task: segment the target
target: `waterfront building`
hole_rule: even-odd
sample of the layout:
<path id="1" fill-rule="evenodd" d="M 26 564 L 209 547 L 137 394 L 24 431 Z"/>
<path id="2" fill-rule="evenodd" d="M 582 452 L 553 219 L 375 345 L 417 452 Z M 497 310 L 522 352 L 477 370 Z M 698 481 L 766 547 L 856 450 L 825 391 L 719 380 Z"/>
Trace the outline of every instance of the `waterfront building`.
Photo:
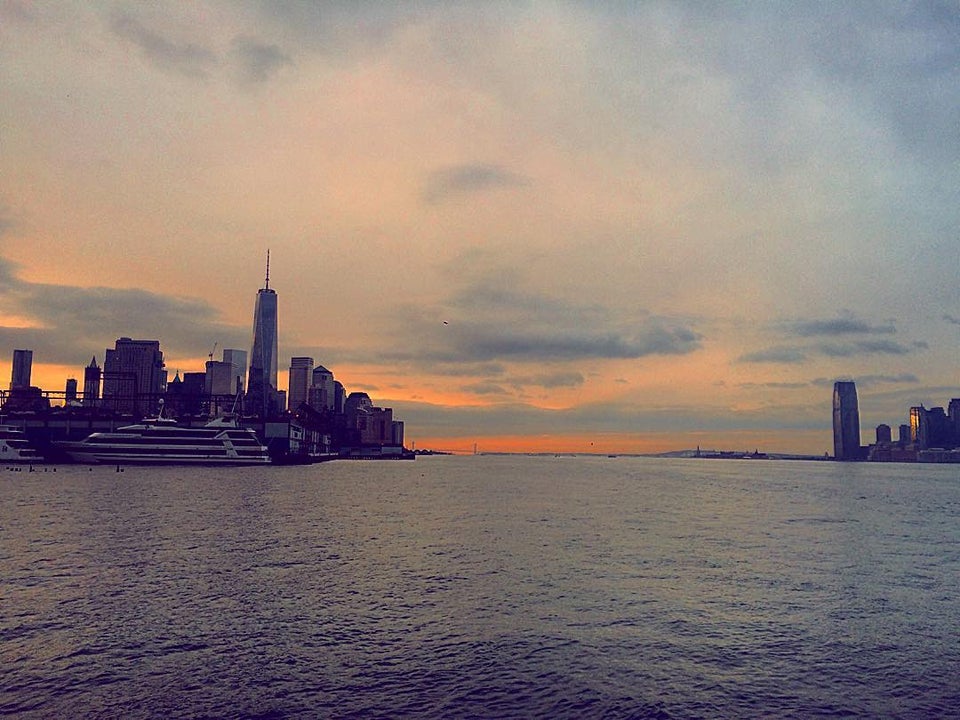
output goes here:
<path id="1" fill-rule="evenodd" d="M 367 409 L 364 415 L 359 416 L 362 422 L 360 436 L 361 444 L 367 446 L 377 446 L 392 445 L 394 430 L 392 412 L 392 408 L 372 407 Z"/>
<path id="2" fill-rule="evenodd" d="M 834 460 L 856 460 L 861 458 L 860 431 L 860 422 L 856 386 L 853 381 L 838 381 L 834 383 L 833 400 L 833 424 L 834 446 Z"/>
<path id="3" fill-rule="evenodd" d="M 951 424 L 943 407 L 936 407 L 928 409 L 921 405 L 910 408 L 910 431 L 911 439 L 917 450 L 925 450 L 933 448 L 946 448 L 953 447 L 953 433 Z"/>
<path id="4" fill-rule="evenodd" d="M 905 446 L 911 444 L 910 429 L 910 424 L 899 424 L 899 438 L 898 442 L 901 446 Z"/>
<path id="5" fill-rule="evenodd" d="M 157 403 L 165 390 L 166 380 L 163 357 L 158 340 L 136 340 L 126 337 L 117 339 L 114 349 L 107 349 L 103 371 L 103 404 L 113 410 L 138 414 L 151 414 L 157 412 Z"/>
<path id="6" fill-rule="evenodd" d="M 357 415 L 373 407 L 372 401 L 366 392 L 351 392 L 345 401 L 344 412 L 348 420 L 348 424 L 353 424 L 352 421 Z"/>
<path id="7" fill-rule="evenodd" d="M 392 434 L 391 445 L 399 447 L 404 447 L 404 422 L 400 421 L 394 420 L 392 424 Z"/>
<path id="8" fill-rule="evenodd" d="M 892 441 L 892 432 L 890 426 L 886 424 L 881 424 L 876 427 L 876 442 L 878 445 L 883 444 L 890 444 Z"/>
<path id="9" fill-rule="evenodd" d="M 269 287 L 269 250 L 267 258 L 265 285 L 258 292 L 255 306 L 253 328 L 253 339 L 250 359 L 248 383 L 244 410 L 247 414 L 264 418 L 278 414 L 282 409 L 277 391 L 278 373 L 277 361 L 278 355 L 278 302 L 277 293 Z"/>
<path id="10" fill-rule="evenodd" d="M 91 359 L 91 363 L 85 368 L 84 373 L 83 399 L 82 402 L 84 407 L 94 407 L 98 405 L 100 393 L 101 379 L 101 369 L 97 364 L 95 356 Z"/>
<path id="11" fill-rule="evenodd" d="M 11 381 L 9 390 L 25 389 L 30 387 L 31 383 L 32 361 L 33 350 L 15 349 L 13 352 Z"/>
<path id="12" fill-rule="evenodd" d="M 318 411 L 336 411 L 336 387 L 333 373 L 321 365 L 313 369 L 311 385 L 309 393 L 309 406 Z"/>
<path id="13" fill-rule="evenodd" d="M 953 447 L 960 446 L 960 398 L 954 398 L 949 401 L 947 412 L 948 417 L 950 422 L 953 439 Z"/>
<path id="14" fill-rule="evenodd" d="M 290 411 L 296 411 L 303 404 L 307 402 L 313 371 L 314 361 L 312 357 L 299 356 L 291 358 L 291 362 L 288 375 L 288 398 Z"/>

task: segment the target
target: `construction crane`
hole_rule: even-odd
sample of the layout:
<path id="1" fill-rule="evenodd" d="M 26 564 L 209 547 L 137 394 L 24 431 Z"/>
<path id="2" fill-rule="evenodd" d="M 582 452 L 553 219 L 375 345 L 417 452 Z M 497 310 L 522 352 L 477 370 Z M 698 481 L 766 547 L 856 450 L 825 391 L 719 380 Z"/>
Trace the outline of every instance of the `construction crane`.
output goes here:
<path id="1" fill-rule="evenodd" d="M 215 342 L 211 351 L 208 356 L 210 361 L 212 362 L 214 358 L 214 355 L 218 345 L 218 341 L 215 341 Z"/>

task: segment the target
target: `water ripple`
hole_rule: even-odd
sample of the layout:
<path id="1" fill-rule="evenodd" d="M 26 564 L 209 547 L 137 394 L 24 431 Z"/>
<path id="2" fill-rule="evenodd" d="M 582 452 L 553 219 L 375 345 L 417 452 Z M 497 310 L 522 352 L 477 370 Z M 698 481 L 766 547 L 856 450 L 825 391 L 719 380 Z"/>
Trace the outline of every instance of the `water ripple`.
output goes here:
<path id="1" fill-rule="evenodd" d="M 209 471 L 130 468 L 119 483 L 113 473 L 64 468 L 39 480 L 15 475 L 0 487 L 0 715 L 34 718 L 486 718 L 906 718 L 947 716 L 960 706 L 960 652 L 955 623 L 960 614 L 960 487 L 949 468 L 861 466 L 823 463 L 718 463 L 592 458 L 435 458 L 408 463 L 333 463 L 314 467 Z"/>

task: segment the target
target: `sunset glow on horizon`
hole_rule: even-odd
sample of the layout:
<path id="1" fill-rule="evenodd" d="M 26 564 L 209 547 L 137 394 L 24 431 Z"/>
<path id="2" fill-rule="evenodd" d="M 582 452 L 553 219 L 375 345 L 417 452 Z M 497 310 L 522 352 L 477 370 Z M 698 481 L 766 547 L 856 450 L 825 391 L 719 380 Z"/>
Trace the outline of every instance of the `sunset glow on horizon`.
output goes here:
<path id="1" fill-rule="evenodd" d="M 956 280 L 960 132 L 957 122 L 960 10 L 934 4 L 704 4 L 679 1 L 596 5 L 565 2 L 462 4 L 404 3 L 220 2 L 133 4 L 0 0 L 0 382 L 7 385 L 14 348 L 33 349 L 33 384 L 54 392 L 120 337 L 160 340 L 168 373 L 201 372 L 212 347 L 250 350 L 252 310 L 270 248 L 270 285 L 279 295 L 280 390 L 292 356 L 308 356 L 400 419 L 419 448 L 528 452 L 658 452 L 696 447 L 821 455 L 831 447 L 831 386 L 839 376 L 857 379 L 865 443 L 876 425 L 905 423 L 910 405 L 943 406 L 959 393 L 960 288 Z"/>

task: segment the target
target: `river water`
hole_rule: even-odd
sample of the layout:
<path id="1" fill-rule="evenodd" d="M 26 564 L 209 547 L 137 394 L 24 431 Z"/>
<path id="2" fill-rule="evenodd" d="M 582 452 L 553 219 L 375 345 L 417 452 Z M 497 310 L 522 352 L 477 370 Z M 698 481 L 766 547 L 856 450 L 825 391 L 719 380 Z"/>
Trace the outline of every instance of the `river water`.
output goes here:
<path id="1" fill-rule="evenodd" d="M 958 717 L 960 705 L 960 468 L 947 466 L 587 457 L 422 457 L 412 462 L 334 462 L 305 467 L 217 469 L 58 466 L 17 471 L 0 468 L 0 714 L 29 718 L 555 718 Z"/>

